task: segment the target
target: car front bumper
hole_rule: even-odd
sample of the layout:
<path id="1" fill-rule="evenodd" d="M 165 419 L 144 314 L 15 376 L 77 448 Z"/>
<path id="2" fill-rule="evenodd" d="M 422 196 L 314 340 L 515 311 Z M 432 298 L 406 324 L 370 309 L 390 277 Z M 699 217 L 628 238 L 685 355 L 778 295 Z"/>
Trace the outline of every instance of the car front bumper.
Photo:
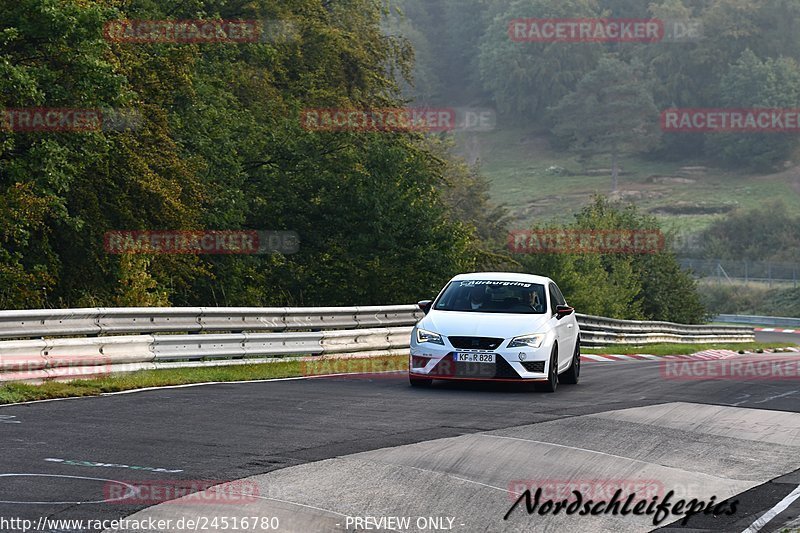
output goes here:
<path id="1" fill-rule="evenodd" d="M 495 350 L 478 350 L 460 349 L 450 346 L 435 345 L 431 343 L 418 344 L 412 338 L 409 363 L 409 372 L 411 376 L 425 378 L 448 380 L 513 381 L 547 381 L 552 344 L 546 340 L 539 348 L 499 348 Z M 454 362 L 454 353 L 494 353 L 495 363 L 474 363 Z M 500 346 L 506 346 L 509 340 L 505 340 Z"/>

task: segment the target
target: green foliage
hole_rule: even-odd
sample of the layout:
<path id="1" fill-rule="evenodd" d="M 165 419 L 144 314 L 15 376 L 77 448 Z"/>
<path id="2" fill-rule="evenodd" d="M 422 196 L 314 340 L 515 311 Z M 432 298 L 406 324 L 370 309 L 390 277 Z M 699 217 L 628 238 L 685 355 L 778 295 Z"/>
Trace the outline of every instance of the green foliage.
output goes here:
<path id="1" fill-rule="evenodd" d="M 702 249 L 700 253 L 701 257 L 722 259 L 758 261 L 800 262 L 800 216 L 789 211 L 783 203 L 772 203 L 761 208 L 748 211 L 736 211 L 724 219 L 713 223 L 701 236 Z"/>
<path id="2" fill-rule="evenodd" d="M 653 319 L 689 323 L 702 322 L 706 316 L 695 290 L 695 282 L 686 271 L 682 271 L 674 255 L 667 249 L 651 254 L 596 253 L 573 253 L 515 256 L 525 271 L 548 276 L 556 280 L 570 303 L 583 313 L 626 319 Z M 562 229 L 579 230 L 658 230 L 658 225 L 654 218 L 640 213 L 634 207 L 615 204 L 603 197 L 598 196 L 576 216 L 575 222 Z"/>
<path id="3" fill-rule="evenodd" d="M 556 104 L 564 95 L 573 90 L 584 76 L 595 67 L 602 53 L 601 45 L 586 43 L 522 43 L 512 41 L 507 30 L 510 21 L 520 18 L 582 18 L 595 17 L 599 14 L 594 0 L 515 0 L 505 9 L 495 15 L 480 43 L 479 69 L 484 88 L 489 92 L 499 112 L 512 122 L 521 123 L 537 123 L 546 109 Z"/>
<path id="4" fill-rule="evenodd" d="M 713 315 L 724 314 L 738 314 L 763 316 L 800 317 L 800 288 L 775 288 L 771 289 L 763 285 L 709 285 L 700 286 L 700 293 L 703 301 Z"/>
<path id="5" fill-rule="evenodd" d="M 550 110 L 555 124 L 553 133 L 567 142 L 572 150 L 579 154 L 580 158 L 585 161 L 596 155 L 610 154 L 612 161 L 613 191 L 617 187 L 618 159 L 621 154 L 641 152 L 653 147 L 658 139 L 658 114 L 647 81 L 632 66 L 612 57 L 603 57 L 597 67 L 582 78 L 574 92 L 569 94 Z"/>
<path id="6" fill-rule="evenodd" d="M 411 73 L 412 55 L 406 40 L 381 34 L 382 4 L 368 0 L 322 3 L 317 0 L 260 0 L 236 4 L 214 0 L 191 0 L 168 6 L 147 0 L 23 0 L 5 3 L 0 15 L 0 104 L 4 107 L 70 107 L 133 108 L 142 117 L 138 129 L 122 131 L 40 133 L 0 132 L 0 308 L 91 305 L 286 305 L 388 304 L 412 301 L 439 288 L 450 275 L 476 267 L 486 256 L 475 226 L 464 222 L 444 199 L 450 177 L 463 172 L 452 160 L 438 157 L 423 136 L 413 134 L 317 133 L 302 130 L 298 114 L 307 107 L 387 107 L 403 105 L 396 80 Z M 300 252 L 294 255 L 232 256 L 150 255 L 146 259 L 107 254 L 102 239 L 109 230 L 193 230 L 197 229 L 295 230 L 301 237 Z M 101 33 L 106 20 L 123 19 L 167 19 L 227 18 L 278 21 L 293 29 L 287 36 L 256 43 L 144 44 L 108 42 Z"/>
<path id="7" fill-rule="evenodd" d="M 800 68 L 795 60 L 788 58 L 769 59 L 762 61 L 751 50 L 746 50 L 723 78 L 721 89 L 721 102 L 724 107 L 790 109 L 800 108 Z M 788 159 L 797 145 L 796 135 L 788 133 L 759 133 L 757 134 L 725 134 L 713 135 L 707 140 L 708 152 L 715 155 L 727 164 L 765 170 L 773 169 Z"/>
<path id="8" fill-rule="evenodd" d="M 649 107 L 651 99 L 657 111 L 672 107 L 693 108 L 798 107 L 796 94 L 798 85 L 796 61 L 800 61 L 800 3 L 788 0 L 657 0 L 649 3 L 636 0 L 517 0 L 510 2 L 483 2 L 403 0 L 398 3 L 408 10 L 403 32 L 410 37 L 419 52 L 418 90 L 409 92 L 409 96 L 462 101 L 495 105 L 505 123 L 537 130 L 546 125 L 545 110 L 557 106 L 564 111 L 572 93 L 574 114 L 582 119 L 579 124 L 567 124 L 553 131 L 556 138 L 581 127 L 601 132 L 608 123 L 606 113 L 574 95 L 580 81 L 597 68 L 601 58 L 633 65 L 641 89 L 625 97 L 632 108 Z M 656 18 L 667 21 L 677 21 L 699 23 L 700 37 L 677 42 L 635 43 L 515 43 L 508 35 L 508 23 L 515 18 L 591 18 Z M 664 160 L 683 160 L 706 156 L 730 166 L 767 170 L 786 160 L 798 147 L 796 136 L 776 134 L 699 134 L 669 133 L 661 136 L 654 154 Z M 658 128 L 658 116 L 647 124 L 650 130 Z M 653 139 L 647 139 L 642 148 L 651 151 Z"/>
<path id="9" fill-rule="evenodd" d="M 120 276 L 117 296 L 114 303 L 118 307 L 163 307 L 168 306 L 169 302 L 166 291 L 158 290 L 158 285 L 148 271 L 150 261 L 146 256 L 129 254 L 121 256 L 120 265 Z"/>

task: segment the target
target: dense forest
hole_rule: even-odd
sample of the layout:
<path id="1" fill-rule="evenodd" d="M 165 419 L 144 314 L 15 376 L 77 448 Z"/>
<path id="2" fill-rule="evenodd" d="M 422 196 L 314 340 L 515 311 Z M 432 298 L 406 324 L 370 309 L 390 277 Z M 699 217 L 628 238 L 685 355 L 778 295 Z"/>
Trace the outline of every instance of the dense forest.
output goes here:
<path id="1" fill-rule="evenodd" d="M 418 101 L 443 104 L 472 103 L 495 106 L 504 124 L 522 126 L 551 135 L 560 145 L 584 156 L 609 153 L 614 147 L 621 153 L 644 153 L 663 160 L 689 160 L 699 156 L 728 167 L 767 170 L 781 167 L 798 149 L 797 131 L 786 133 L 715 134 L 662 132 L 659 127 L 660 112 L 672 108 L 765 108 L 797 110 L 800 106 L 800 3 L 793 0 L 542 0 L 481 1 L 443 0 L 399 0 L 401 14 L 389 19 L 396 32 L 408 36 L 417 51 L 414 86 L 408 92 Z M 509 38 L 509 23 L 522 19 L 592 19 L 596 18 L 658 20 L 665 26 L 664 35 L 655 42 L 521 42 Z"/>
<path id="2" fill-rule="evenodd" d="M 0 131 L 0 309 L 114 305 L 332 305 L 406 303 L 434 294 L 453 273 L 481 269 L 522 270 L 551 275 L 563 283 L 567 297 L 584 311 L 621 317 L 697 321 L 705 317 L 692 280 L 669 251 L 643 256 L 568 254 L 522 256 L 508 253 L 503 209 L 489 202 L 487 179 L 455 155 L 449 133 L 309 131 L 299 119 L 308 108 L 371 109 L 409 105 L 488 106 L 498 110 L 498 123 L 547 133 L 557 145 L 586 157 L 611 151 L 644 153 L 653 158 L 688 159 L 702 154 L 726 164 L 773 168 L 790 159 L 797 146 L 796 136 L 664 134 L 657 129 L 659 110 L 669 107 L 800 107 L 800 45 L 796 31 L 800 6 L 791 0 L 665 0 L 648 4 L 635 0 L 517 0 L 509 2 L 474 0 L 282 0 L 157 2 L 150 0 L 0 0 L 0 106 L 6 109 L 55 108 L 134 110 L 131 125 L 83 131 Z M 700 20 L 703 38 L 638 46 L 633 43 L 519 43 L 509 38 L 509 20 L 528 17 L 578 18 L 604 17 Z M 102 243 L 109 230 L 200 230 L 294 231 L 301 238 L 298 252 L 255 255 L 109 254 Z M 260 39 L 243 42 L 132 42 L 109 38 L 107 24 L 123 20 L 266 20 Z M 598 197 L 575 217 L 574 228 L 658 228 L 654 218 Z"/>
<path id="3" fill-rule="evenodd" d="M 485 197 L 471 191 L 468 171 L 451 161 L 440 141 L 413 134 L 312 133 L 302 130 L 298 116 L 305 107 L 374 107 L 400 103 L 396 80 L 410 69 L 412 55 L 407 43 L 381 34 L 382 7 L 370 1 L 326 2 L 311 0 L 236 2 L 215 1 L 157 2 L 3 0 L 0 4 L 0 96 L 4 108 L 79 108 L 136 109 L 136 127 L 94 131 L 0 132 L 0 308 L 113 305 L 297 305 L 407 302 L 437 287 L 453 272 L 472 269 L 486 253 L 474 224 L 464 224 L 450 206 L 456 196 L 475 194 L 472 203 L 482 210 Z M 107 254 L 102 244 L 105 232 L 119 230 L 201 230 L 243 229 L 297 232 L 302 242 L 296 254 L 235 255 Z M 273 33 L 255 43 L 129 43 L 104 38 L 104 24 L 116 19 L 239 19 L 280 22 L 291 31 Z"/>

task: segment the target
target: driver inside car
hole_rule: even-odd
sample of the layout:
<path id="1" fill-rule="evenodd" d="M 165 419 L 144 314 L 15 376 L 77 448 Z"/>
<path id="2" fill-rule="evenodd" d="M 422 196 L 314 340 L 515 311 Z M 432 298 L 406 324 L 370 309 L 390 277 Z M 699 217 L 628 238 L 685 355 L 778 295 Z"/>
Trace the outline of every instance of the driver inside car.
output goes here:
<path id="1" fill-rule="evenodd" d="M 470 289 L 469 303 L 471 310 L 478 310 L 483 308 L 486 301 L 486 291 L 485 287 L 481 286 L 475 286 Z"/>
<path id="2" fill-rule="evenodd" d="M 533 290 L 528 293 L 528 304 L 534 311 L 538 313 L 543 312 L 543 306 L 538 291 Z"/>

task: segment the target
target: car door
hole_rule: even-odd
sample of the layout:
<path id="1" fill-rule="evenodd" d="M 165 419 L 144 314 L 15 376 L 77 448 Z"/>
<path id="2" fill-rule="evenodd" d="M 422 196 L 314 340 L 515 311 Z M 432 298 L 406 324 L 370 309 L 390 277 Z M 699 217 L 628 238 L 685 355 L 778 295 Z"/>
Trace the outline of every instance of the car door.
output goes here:
<path id="1" fill-rule="evenodd" d="M 554 326 L 558 343 L 559 370 L 569 365 L 575 346 L 575 336 L 574 315 L 565 316 L 559 320 L 556 315 L 556 309 L 558 305 L 567 305 L 565 299 L 555 283 L 549 283 L 549 292 L 551 320 Z"/>

